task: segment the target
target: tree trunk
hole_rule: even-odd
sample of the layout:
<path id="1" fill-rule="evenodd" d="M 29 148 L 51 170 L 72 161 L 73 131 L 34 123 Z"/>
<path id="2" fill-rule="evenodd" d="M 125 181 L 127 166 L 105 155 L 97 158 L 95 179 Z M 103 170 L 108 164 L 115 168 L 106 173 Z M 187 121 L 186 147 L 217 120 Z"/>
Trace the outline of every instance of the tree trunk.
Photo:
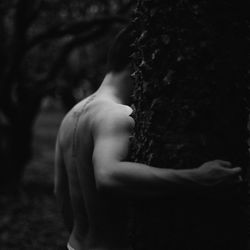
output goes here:
<path id="1" fill-rule="evenodd" d="M 135 46 L 136 51 L 133 55 L 135 84 L 134 99 L 136 127 L 131 156 L 133 160 L 151 165 L 155 167 L 180 169 L 195 168 L 207 161 L 218 159 L 230 161 L 234 165 L 243 167 L 243 175 L 245 179 L 249 158 L 247 140 L 248 104 L 249 92 L 248 87 L 249 79 L 249 47 L 247 34 L 249 38 L 249 20 L 247 20 L 246 6 L 241 5 L 235 1 L 181 1 L 141 0 L 138 4 L 134 22 L 137 35 Z M 136 249 L 201 250 L 218 250 L 225 249 L 240 250 L 247 249 L 246 207 L 247 193 L 246 182 L 240 185 L 197 193 L 180 190 L 171 196 L 144 201 L 137 205 L 135 243 Z"/>
<path id="2" fill-rule="evenodd" d="M 25 166 L 31 158 L 32 150 L 32 144 L 33 124 L 40 107 L 41 100 L 41 96 L 34 96 L 30 93 L 24 93 L 20 100 L 19 104 L 13 108 L 11 116 L 6 116 L 0 109 L 0 167 L 1 171 L 0 180 L 0 192 L 16 192 L 20 187 L 20 183 L 22 179 L 23 173 Z"/>

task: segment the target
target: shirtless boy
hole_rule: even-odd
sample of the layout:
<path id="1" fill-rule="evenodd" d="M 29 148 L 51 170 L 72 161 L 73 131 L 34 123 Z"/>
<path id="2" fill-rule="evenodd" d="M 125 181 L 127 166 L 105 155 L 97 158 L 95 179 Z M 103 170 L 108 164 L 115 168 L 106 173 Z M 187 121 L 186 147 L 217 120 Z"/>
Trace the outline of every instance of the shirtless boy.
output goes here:
<path id="1" fill-rule="evenodd" d="M 130 78 L 129 61 L 131 37 L 129 28 L 125 28 L 116 38 L 109 54 L 107 74 L 96 92 L 76 105 L 64 118 L 59 131 L 56 145 L 55 166 L 55 192 L 67 226 L 71 233 L 68 244 L 68 249 L 83 250 L 126 250 L 130 249 L 127 233 L 127 220 L 126 197 L 133 197 L 140 196 L 149 197 L 169 194 L 175 190 L 181 188 L 185 189 L 190 187 L 198 189 L 232 181 L 239 176 L 241 168 L 232 166 L 230 162 L 219 160 L 207 162 L 193 170 L 182 170 L 160 169 L 137 163 L 126 161 L 129 145 L 129 139 L 134 126 L 134 119 L 130 116 L 133 110 L 128 106 L 132 88 L 132 82 Z"/>

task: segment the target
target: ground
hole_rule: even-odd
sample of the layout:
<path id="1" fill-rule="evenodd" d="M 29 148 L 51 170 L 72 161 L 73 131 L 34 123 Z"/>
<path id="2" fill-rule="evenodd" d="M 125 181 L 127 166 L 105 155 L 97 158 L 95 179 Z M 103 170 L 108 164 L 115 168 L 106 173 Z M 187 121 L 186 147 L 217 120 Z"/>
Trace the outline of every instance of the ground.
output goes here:
<path id="1" fill-rule="evenodd" d="M 22 188 L 19 194 L 10 196 L 0 196 L 0 250 L 55 250 L 60 249 L 60 246 L 64 246 L 67 240 L 68 234 L 63 224 L 60 213 L 57 208 L 55 198 L 53 194 L 53 182 L 54 168 L 53 164 L 55 139 L 57 130 L 63 115 L 62 111 L 57 107 L 52 109 L 47 107 L 42 110 L 38 117 L 34 127 L 33 158 L 25 170 Z"/>

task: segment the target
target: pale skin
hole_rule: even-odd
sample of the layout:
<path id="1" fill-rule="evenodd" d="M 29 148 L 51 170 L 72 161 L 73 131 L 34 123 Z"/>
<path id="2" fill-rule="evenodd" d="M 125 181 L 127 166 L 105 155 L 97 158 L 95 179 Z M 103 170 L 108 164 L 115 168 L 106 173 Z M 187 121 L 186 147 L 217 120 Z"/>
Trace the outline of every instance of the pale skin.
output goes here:
<path id="1" fill-rule="evenodd" d="M 118 73 L 111 72 L 107 74 L 98 90 L 91 96 L 77 104 L 64 118 L 59 131 L 56 146 L 55 191 L 59 205 L 63 213 L 65 222 L 70 232 L 69 244 L 77 250 L 126 250 L 131 249 L 127 237 L 127 220 L 126 197 L 143 197 L 162 196 L 175 193 L 175 190 L 191 188 L 197 190 L 234 182 L 239 176 L 241 168 L 232 166 L 230 162 L 219 160 L 210 161 L 192 170 L 170 170 L 171 166 L 165 166 L 165 169 L 155 168 L 143 164 L 126 161 L 129 145 L 129 140 L 135 122 L 131 116 L 132 110 L 129 105 L 129 99 L 132 88 L 129 71 L 127 69 Z M 80 111 L 77 129 L 74 133 L 76 119 L 74 114 Z M 77 143 L 73 146 L 73 138 L 77 138 Z"/>

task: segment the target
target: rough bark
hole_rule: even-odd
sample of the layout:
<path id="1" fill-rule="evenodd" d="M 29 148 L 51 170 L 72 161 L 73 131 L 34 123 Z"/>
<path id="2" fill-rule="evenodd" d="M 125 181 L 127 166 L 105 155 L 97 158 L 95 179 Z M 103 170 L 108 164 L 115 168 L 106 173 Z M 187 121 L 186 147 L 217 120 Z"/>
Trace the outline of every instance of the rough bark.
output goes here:
<path id="1" fill-rule="evenodd" d="M 181 169 L 194 168 L 209 160 L 220 159 L 231 161 L 234 165 L 243 167 L 243 174 L 245 179 L 249 158 L 247 140 L 248 136 L 247 125 L 248 118 L 249 78 L 249 39 L 249 22 L 246 11 L 246 6 L 240 4 L 235 1 L 200 1 L 140 0 L 138 4 L 136 15 L 134 20 L 137 37 L 135 44 L 135 51 L 133 55 L 134 65 L 135 90 L 133 99 L 136 112 L 135 138 L 133 142 L 132 159 L 136 161 L 143 162 L 156 167 Z M 194 194 L 187 191 L 177 193 L 162 199 L 148 200 L 139 204 L 137 208 L 135 242 L 136 249 L 175 249 L 196 250 L 247 249 L 246 208 L 247 191 L 245 183 L 240 186 L 217 190 L 212 190 L 207 193 Z"/>

